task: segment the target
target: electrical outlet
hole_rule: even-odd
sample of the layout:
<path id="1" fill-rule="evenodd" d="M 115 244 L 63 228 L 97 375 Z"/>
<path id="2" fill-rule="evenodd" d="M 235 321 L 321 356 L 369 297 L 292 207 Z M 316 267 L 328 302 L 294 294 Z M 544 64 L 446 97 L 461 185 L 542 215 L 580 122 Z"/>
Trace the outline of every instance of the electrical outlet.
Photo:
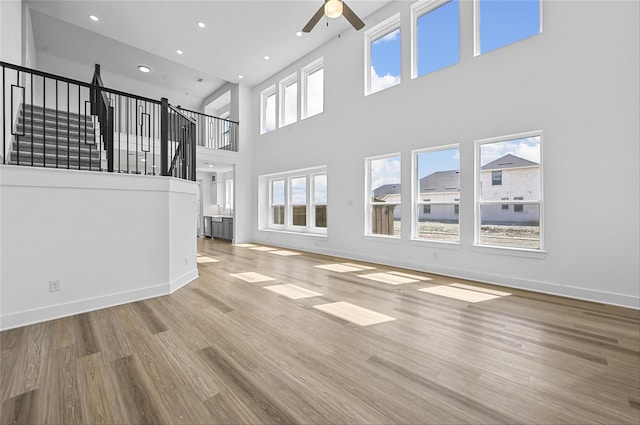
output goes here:
<path id="1" fill-rule="evenodd" d="M 49 285 L 50 283 L 50 292 L 56 292 L 61 290 L 61 281 L 59 280 L 50 280 Z"/>

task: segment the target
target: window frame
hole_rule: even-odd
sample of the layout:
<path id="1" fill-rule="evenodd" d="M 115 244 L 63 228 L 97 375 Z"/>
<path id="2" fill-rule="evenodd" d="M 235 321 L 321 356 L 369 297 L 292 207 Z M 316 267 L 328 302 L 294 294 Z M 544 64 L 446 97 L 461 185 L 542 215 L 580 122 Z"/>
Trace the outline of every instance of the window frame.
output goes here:
<path id="1" fill-rule="evenodd" d="M 298 119 L 299 101 L 298 103 L 300 85 L 298 83 L 297 71 L 280 80 L 278 84 L 279 110 L 279 128 L 281 128 L 296 123 Z M 286 122 L 286 110 L 287 106 L 286 97 L 286 91 L 292 84 L 296 84 L 296 93 L 294 97 L 296 105 L 296 111 L 294 120 L 290 122 Z"/>
<path id="2" fill-rule="evenodd" d="M 519 133 L 477 140 L 475 142 L 475 156 L 474 161 L 475 173 L 474 218 L 474 247 L 511 251 L 516 252 L 545 253 L 545 239 L 544 202 L 544 167 L 543 142 L 544 138 L 542 130 Z M 540 177 L 539 200 L 492 200 L 482 201 L 481 196 L 481 175 L 482 171 L 481 158 L 481 146 L 487 144 L 504 142 L 538 136 L 540 139 L 540 160 L 539 167 Z M 481 205 L 504 205 L 512 205 L 518 204 L 527 205 L 538 205 L 539 211 L 539 248 L 525 248 L 485 244 L 481 243 Z"/>
<path id="3" fill-rule="evenodd" d="M 301 69 L 300 99 L 301 109 L 300 119 L 303 120 L 322 113 L 324 112 L 324 87 L 325 89 L 324 80 L 324 58 L 320 57 Z M 308 80 L 309 76 L 321 70 L 323 71 L 322 86 L 322 94 L 323 92 L 321 110 L 313 114 L 309 115 L 308 111 L 309 107 L 308 100 L 309 100 L 308 93 Z"/>
<path id="4" fill-rule="evenodd" d="M 315 178 L 318 176 L 324 176 L 327 181 L 327 196 L 328 194 L 328 177 L 326 171 L 309 174 L 309 179 L 310 177 L 309 184 L 310 188 L 309 195 L 310 199 L 309 200 L 310 211 L 309 212 L 309 220 L 310 228 L 315 229 L 326 229 L 328 226 L 328 196 L 326 201 L 324 204 L 315 202 L 315 189 L 316 185 Z M 325 206 L 325 216 L 326 223 L 324 227 L 320 227 L 316 225 L 316 206 Z"/>
<path id="5" fill-rule="evenodd" d="M 444 6 L 454 0 L 421 0 L 412 4 L 410 13 L 411 15 L 411 79 L 415 79 L 433 72 L 436 72 L 440 69 L 420 75 L 418 73 L 418 19 L 422 18 L 425 15 L 434 11 L 440 7 Z M 458 8 L 458 33 L 459 43 L 461 42 L 460 35 L 460 11 Z M 459 58 L 457 63 L 460 62 L 460 46 L 459 44 L 458 49 Z M 455 64 L 451 64 L 441 69 L 455 65 Z"/>
<path id="6" fill-rule="evenodd" d="M 394 205 L 402 207 L 402 187 L 401 185 L 400 202 L 372 202 L 372 195 L 373 189 L 371 185 L 371 162 L 377 160 L 381 160 L 393 158 L 399 158 L 400 160 L 401 176 L 399 184 L 402 185 L 402 157 L 401 152 L 394 153 L 369 157 L 365 158 L 365 218 L 364 222 L 365 226 L 363 235 L 372 237 L 399 240 L 402 238 L 402 226 L 400 235 L 386 235 L 373 233 L 372 224 L 372 210 L 374 205 Z M 402 222 L 402 217 L 400 221 Z"/>
<path id="7" fill-rule="evenodd" d="M 265 89 L 260 93 L 260 134 L 266 134 L 270 132 L 275 131 L 278 127 L 278 98 L 275 83 Z M 266 114 L 267 99 L 273 95 L 274 97 L 274 115 L 275 113 L 274 122 L 274 127 L 271 131 L 266 129 L 266 123 L 267 119 Z"/>
<path id="8" fill-rule="evenodd" d="M 397 13 L 378 24 L 364 33 L 364 92 L 365 96 L 381 92 L 387 89 L 402 84 L 402 31 L 401 26 L 400 13 Z M 398 84 L 386 88 L 375 92 L 371 92 L 371 46 L 372 42 L 396 30 L 400 28 L 400 80 Z"/>
<path id="9" fill-rule="evenodd" d="M 317 175 L 327 175 L 327 206 L 329 201 L 328 196 L 328 175 L 326 166 L 320 166 L 311 168 L 259 176 L 260 197 L 265 201 L 260 201 L 259 210 L 259 230 L 276 231 L 291 233 L 306 234 L 317 236 L 327 236 L 327 227 L 316 227 L 312 210 L 314 206 L 312 190 L 313 186 L 312 179 Z M 293 225 L 293 221 L 292 180 L 297 178 L 305 178 L 306 215 L 305 216 L 306 223 L 304 226 L 298 225 Z M 284 181 L 284 224 L 274 224 L 273 219 L 273 182 Z M 263 205 L 269 210 L 265 212 Z M 265 194 L 268 198 L 264 198 Z M 266 201 L 266 204 L 261 203 Z"/>
<path id="10" fill-rule="evenodd" d="M 411 239 L 414 241 L 443 244 L 460 245 L 461 236 L 460 201 L 462 190 L 459 191 L 457 201 L 446 202 L 432 201 L 431 198 L 426 199 L 422 199 L 420 195 L 420 190 L 418 170 L 418 156 L 423 153 L 436 152 L 457 149 L 459 154 L 461 154 L 461 144 L 449 144 L 447 145 L 441 145 L 433 147 L 414 150 L 411 151 L 412 165 L 412 175 L 411 179 L 412 185 L 412 202 L 411 206 L 412 214 Z M 422 238 L 418 237 L 419 227 L 419 215 L 418 211 L 422 208 L 429 207 L 429 214 L 431 214 L 431 205 L 454 205 L 454 212 L 458 217 L 458 241 L 454 241 Z M 459 168 L 460 179 L 463 171 Z M 461 165 L 460 160 L 457 165 Z"/>
<path id="11" fill-rule="evenodd" d="M 473 0 L 473 19 L 474 25 L 473 29 L 474 39 L 474 57 L 489 53 L 502 48 L 519 42 L 543 33 L 543 0 L 539 0 L 539 32 L 530 36 L 512 42 L 491 50 L 485 52 L 481 52 L 480 27 L 480 1 L 487 1 L 485 0 Z"/>
<path id="12" fill-rule="evenodd" d="M 288 195 L 287 192 L 287 186 L 286 179 L 281 177 L 276 177 L 268 181 L 269 196 L 268 225 L 270 227 L 279 228 L 283 228 L 286 224 L 286 200 Z M 277 181 L 283 181 L 283 204 L 273 204 L 273 183 Z M 274 222 L 274 206 L 283 206 L 283 223 L 279 224 Z"/>

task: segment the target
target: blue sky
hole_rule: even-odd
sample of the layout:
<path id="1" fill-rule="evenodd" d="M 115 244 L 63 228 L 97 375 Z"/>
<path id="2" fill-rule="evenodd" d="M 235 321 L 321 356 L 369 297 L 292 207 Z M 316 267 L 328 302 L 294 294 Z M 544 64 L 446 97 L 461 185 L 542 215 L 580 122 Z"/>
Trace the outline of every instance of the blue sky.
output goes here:
<path id="1" fill-rule="evenodd" d="M 540 0 L 480 0 L 480 46 L 482 54 L 539 33 L 540 28 Z M 418 18 L 418 41 L 417 54 L 418 76 L 423 75 L 459 62 L 460 41 L 459 36 L 459 0 L 453 0 Z M 371 93 L 401 83 L 401 33 L 398 28 L 371 43 Z"/>
<path id="2" fill-rule="evenodd" d="M 438 171 L 460 170 L 459 161 L 459 148 L 454 149 L 451 149 L 435 151 L 425 152 L 418 154 L 418 178 L 421 178 Z"/>

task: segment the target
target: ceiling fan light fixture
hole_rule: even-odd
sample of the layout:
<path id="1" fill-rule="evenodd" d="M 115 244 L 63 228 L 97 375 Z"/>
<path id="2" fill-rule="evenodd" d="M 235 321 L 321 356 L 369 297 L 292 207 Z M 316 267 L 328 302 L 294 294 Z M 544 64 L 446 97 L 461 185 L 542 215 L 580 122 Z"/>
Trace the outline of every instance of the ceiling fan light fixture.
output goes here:
<path id="1" fill-rule="evenodd" d="M 341 16 L 343 12 L 343 4 L 341 0 L 329 0 L 325 2 L 324 8 L 325 14 L 328 18 L 336 18 Z"/>

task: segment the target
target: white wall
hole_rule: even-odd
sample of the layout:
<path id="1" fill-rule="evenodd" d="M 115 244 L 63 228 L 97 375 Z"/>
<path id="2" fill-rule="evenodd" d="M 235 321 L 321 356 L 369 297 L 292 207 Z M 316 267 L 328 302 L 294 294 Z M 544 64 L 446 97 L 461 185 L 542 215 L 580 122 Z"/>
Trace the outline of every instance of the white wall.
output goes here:
<path id="1" fill-rule="evenodd" d="M 196 252 L 196 183 L 171 178 L 24 167 L 0 166 L 0 330 L 151 297 L 168 294 L 197 277 Z M 62 291 L 49 293 L 49 280 L 61 279 Z"/>
<path id="2" fill-rule="evenodd" d="M 252 188 L 253 240 L 260 242 L 372 261 L 608 303 L 639 308 L 639 142 L 639 3 L 635 2 L 581 1 L 544 1 L 544 33 L 474 58 L 473 53 L 473 5 L 471 1 L 460 2 L 461 32 L 461 63 L 411 81 L 410 77 L 410 2 L 395 2 L 366 20 L 368 28 L 400 11 L 402 23 L 402 84 L 367 97 L 363 96 L 363 33 L 351 30 L 252 89 L 253 178 L 243 186 Z M 409 230 L 399 241 L 364 236 L 364 157 L 401 151 L 403 166 L 402 199 L 411 200 L 411 150 L 460 143 L 461 157 L 461 243 L 457 246 L 410 240 Z M 543 129 L 544 206 L 546 254 L 519 254 L 504 250 L 474 247 L 474 140 L 481 139 Z M 257 183 L 259 175 L 321 165 L 328 165 L 328 235 L 326 239 L 257 230 Z M 259 92 L 321 56 L 325 59 L 325 112 L 264 135 L 259 135 Z M 411 208 L 402 208 L 403 229 L 410 229 Z M 615 220 L 610 214 L 612 204 L 616 206 Z"/>

